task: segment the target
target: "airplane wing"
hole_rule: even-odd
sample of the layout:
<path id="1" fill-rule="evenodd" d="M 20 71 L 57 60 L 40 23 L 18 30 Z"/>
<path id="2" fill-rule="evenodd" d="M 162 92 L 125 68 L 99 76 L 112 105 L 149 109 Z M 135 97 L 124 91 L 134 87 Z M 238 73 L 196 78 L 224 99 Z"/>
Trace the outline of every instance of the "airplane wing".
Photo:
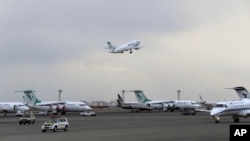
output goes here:
<path id="1" fill-rule="evenodd" d="M 144 46 L 129 46 L 129 48 L 137 50 L 143 47 Z"/>
<path id="2" fill-rule="evenodd" d="M 48 102 L 44 103 L 40 103 L 36 105 L 38 106 L 49 106 L 54 105 L 65 104 L 65 102 Z"/>
<path id="3" fill-rule="evenodd" d="M 200 109 L 193 109 L 197 112 L 209 112 L 210 114 L 211 110 L 201 109 Z"/>
<path id="4" fill-rule="evenodd" d="M 248 109 L 246 110 L 242 110 L 238 112 L 240 113 L 237 113 L 241 116 L 245 116 L 243 117 L 248 116 L 250 116 L 250 110 Z"/>

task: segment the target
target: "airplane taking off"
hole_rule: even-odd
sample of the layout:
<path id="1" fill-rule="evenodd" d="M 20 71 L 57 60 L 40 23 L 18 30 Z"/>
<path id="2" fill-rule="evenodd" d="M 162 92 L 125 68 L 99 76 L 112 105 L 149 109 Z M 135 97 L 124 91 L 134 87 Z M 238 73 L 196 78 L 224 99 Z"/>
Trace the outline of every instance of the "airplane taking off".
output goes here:
<path id="1" fill-rule="evenodd" d="M 16 113 L 17 116 L 22 116 L 24 113 L 25 112 L 29 110 L 29 107 L 25 106 L 23 103 L 19 102 L 0 102 L 0 112 L 4 113 L 4 116 L 7 116 L 7 113 Z"/>
<path id="2" fill-rule="evenodd" d="M 117 98 L 118 106 L 123 109 L 127 109 L 131 110 L 132 114 L 133 112 L 144 111 L 148 111 L 148 112 L 152 110 L 153 109 L 145 104 L 136 102 L 124 102 L 123 98 L 118 94 L 118 100 Z"/>
<path id="3" fill-rule="evenodd" d="M 239 117 L 246 117 L 250 116 L 250 99 L 248 98 L 250 94 L 249 93 L 244 87 L 234 87 L 236 88 L 231 88 L 233 89 L 237 92 L 241 99 L 241 100 L 236 101 L 232 101 L 218 102 L 215 107 L 211 110 L 210 115 L 215 119 L 215 123 L 219 123 L 220 117 L 221 116 L 231 116 L 235 123 L 239 122 Z"/>
<path id="4" fill-rule="evenodd" d="M 202 106 L 195 101 L 189 100 L 151 100 L 146 97 L 143 92 L 144 91 L 138 90 L 133 90 L 136 96 L 138 101 L 142 103 L 144 103 L 155 109 L 160 109 L 164 110 L 164 111 L 168 109 L 168 110 L 172 111 L 176 110 L 185 111 L 190 111 L 190 109 L 193 113 L 191 114 L 195 114 L 195 109 L 200 109 L 201 107 Z"/>
<path id="5" fill-rule="evenodd" d="M 108 47 L 105 48 L 110 50 L 109 53 L 123 53 L 125 51 L 130 51 L 130 53 L 132 53 L 132 49 L 136 50 L 140 50 L 139 49 L 143 47 L 138 45 L 141 43 L 140 42 L 140 41 L 136 39 L 137 40 L 133 40 L 129 42 L 122 45 L 116 47 L 111 44 L 111 42 L 107 42 L 108 46 Z"/>
<path id="6" fill-rule="evenodd" d="M 60 112 L 62 113 L 60 114 L 64 114 L 67 112 L 81 112 L 93 109 L 91 108 L 87 105 L 87 104 L 83 102 L 71 101 L 47 101 L 43 102 L 37 99 L 37 98 L 33 92 L 35 91 L 30 90 L 26 90 L 24 91 L 17 91 L 20 92 L 24 92 L 23 99 L 24 103 L 30 107 L 33 108 L 43 111 L 48 115 L 49 112 L 53 112 L 51 113 L 56 114 Z"/>

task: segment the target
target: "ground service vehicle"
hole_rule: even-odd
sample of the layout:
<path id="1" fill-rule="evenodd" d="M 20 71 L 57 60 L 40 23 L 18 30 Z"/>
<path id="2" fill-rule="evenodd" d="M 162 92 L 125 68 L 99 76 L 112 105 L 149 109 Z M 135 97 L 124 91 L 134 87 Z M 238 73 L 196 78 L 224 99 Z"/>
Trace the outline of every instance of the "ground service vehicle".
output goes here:
<path id="1" fill-rule="evenodd" d="M 96 113 L 92 111 L 83 111 L 85 112 L 81 112 L 80 115 L 83 116 L 96 116 Z"/>
<path id="2" fill-rule="evenodd" d="M 41 127 L 42 132 L 46 132 L 48 130 L 53 130 L 55 132 L 59 130 L 69 131 L 68 130 L 69 126 L 69 122 L 68 122 L 67 118 L 63 117 L 51 117 L 49 120 L 44 123 Z"/>
<path id="3" fill-rule="evenodd" d="M 30 124 L 34 124 L 35 122 L 35 117 L 33 113 L 33 112 L 28 113 L 30 114 L 24 114 L 21 118 L 20 116 L 19 122 L 20 126 L 22 124 L 26 124 L 26 123 Z"/>

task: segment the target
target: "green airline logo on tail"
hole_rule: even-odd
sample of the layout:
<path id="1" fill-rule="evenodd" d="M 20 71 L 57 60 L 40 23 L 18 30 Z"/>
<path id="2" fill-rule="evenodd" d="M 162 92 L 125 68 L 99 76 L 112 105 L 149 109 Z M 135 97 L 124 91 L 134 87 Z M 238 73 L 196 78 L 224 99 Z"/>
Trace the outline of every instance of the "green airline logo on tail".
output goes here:
<path id="1" fill-rule="evenodd" d="M 35 95 L 32 90 L 27 90 L 23 92 L 25 93 L 24 94 L 23 99 L 26 104 L 30 104 L 34 105 L 38 103 L 41 103 L 41 101 L 37 99 Z"/>
<path id="2" fill-rule="evenodd" d="M 152 101 L 146 97 L 143 92 L 144 91 L 139 90 L 135 90 L 134 92 L 137 98 L 137 99 L 140 103 L 144 103 L 150 101 Z"/>

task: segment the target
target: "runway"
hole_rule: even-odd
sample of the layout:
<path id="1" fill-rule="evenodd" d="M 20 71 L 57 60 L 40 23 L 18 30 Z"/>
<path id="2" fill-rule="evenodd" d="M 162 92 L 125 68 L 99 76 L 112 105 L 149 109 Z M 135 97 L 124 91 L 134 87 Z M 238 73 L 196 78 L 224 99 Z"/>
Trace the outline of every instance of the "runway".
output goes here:
<path id="1" fill-rule="evenodd" d="M 141 113 L 130 113 L 127 111 L 120 110 L 116 111 L 111 111 L 97 112 L 97 117 L 82 117 L 78 114 L 68 114 L 63 116 L 68 118 L 70 125 L 68 133 L 63 131 L 55 132 L 49 131 L 43 134 L 40 128 L 41 128 L 42 123 L 48 119 L 48 116 L 36 116 L 36 123 L 33 125 L 18 125 L 18 118 L 13 116 L 4 117 L 0 117 L 0 135 L 1 141 L 32 141 L 30 140 L 39 141 L 49 140 L 58 141 L 63 141 L 67 140 L 74 141 L 84 140 L 93 141 L 161 141 L 165 140 L 170 141 L 229 141 L 229 125 L 233 123 L 231 118 L 229 117 L 222 118 L 220 124 L 215 124 L 208 114 L 198 113 L 194 116 L 184 116 L 177 112 L 163 112 Z M 250 120 L 241 118 L 240 124 L 249 124 Z"/>

